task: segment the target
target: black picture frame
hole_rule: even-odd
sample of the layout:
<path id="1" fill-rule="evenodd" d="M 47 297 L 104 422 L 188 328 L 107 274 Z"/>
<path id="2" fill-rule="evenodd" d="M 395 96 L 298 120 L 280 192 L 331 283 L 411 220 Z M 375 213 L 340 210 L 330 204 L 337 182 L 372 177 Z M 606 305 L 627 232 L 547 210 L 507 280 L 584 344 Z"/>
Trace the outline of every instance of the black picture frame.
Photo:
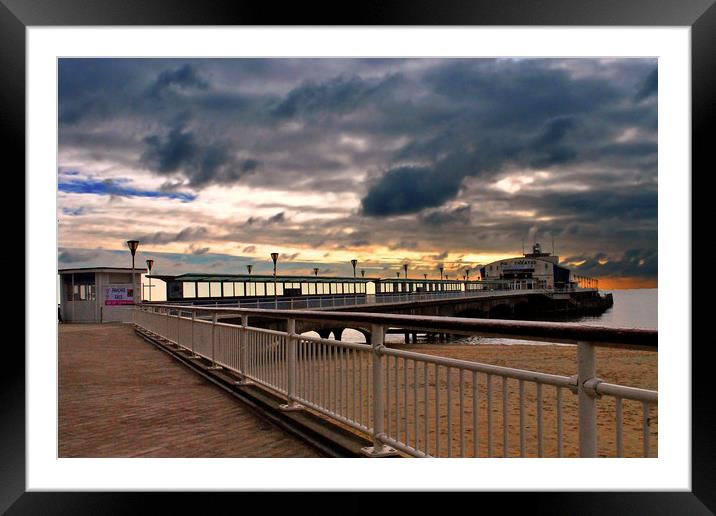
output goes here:
<path id="1" fill-rule="evenodd" d="M 123 0 L 0 0 L 0 129 L 3 133 L 5 159 L 13 157 L 18 169 L 25 167 L 25 31 L 28 26 L 147 25 L 424 25 L 679 26 L 691 27 L 692 119 L 692 169 L 704 174 L 715 171 L 711 138 L 716 110 L 716 8 L 713 0 L 524 0 L 472 1 L 444 0 L 433 2 L 422 0 L 383 2 L 371 0 L 355 4 L 347 10 L 343 3 L 287 3 L 279 8 L 271 3 L 237 1 L 193 2 L 182 0 Z M 188 501 L 184 494 L 90 493 L 27 493 L 25 487 L 25 350 L 12 339 L 5 340 L 0 412 L 0 510 L 12 514 L 106 514 L 150 511 L 154 501 L 162 503 L 164 512 L 181 504 L 182 512 L 196 508 L 203 512 L 220 508 L 226 497 L 213 494 L 209 507 L 203 500 Z M 557 514 L 637 513 L 642 514 L 710 514 L 716 510 L 716 424 L 710 386 L 708 341 L 692 347 L 692 492 L 510 493 L 510 504 L 529 504 L 531 512 Z M 367 513 L 381 495 L 353 493 L 342 496 L 341 512 Z M 708 306 L 693 301 L 692 321 L 706 321 Z M 425 504 L 425 496 L 414 496 L 400 503 L 404 512 Z M 692 203 L 692 221 L 708 220 L 710 213 L 695 210 Z M 242 504 L 262 503 L 242 493 Z M 330 508 L 311 503 L 311 508 L 322 512 Z M 480 504 L 486 503 L 484 497 L 500 494 L 483 494 Z M 267 495 L 250 494 L 254 498 Z"/>

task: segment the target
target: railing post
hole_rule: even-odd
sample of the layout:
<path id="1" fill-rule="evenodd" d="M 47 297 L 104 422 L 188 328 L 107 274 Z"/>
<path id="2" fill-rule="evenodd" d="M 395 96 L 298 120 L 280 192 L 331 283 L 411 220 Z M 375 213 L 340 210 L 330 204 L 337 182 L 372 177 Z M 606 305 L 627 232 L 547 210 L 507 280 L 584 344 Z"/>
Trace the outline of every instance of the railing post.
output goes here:
<path id="1" fill-rule="evenodd" d="M 240 359 L 239 368 L 240 379 L 236 383 L 239 385 L 249 385 L 251 382 L 247 379 L 248 357 L 248 315 L 241 315 L 241 325 L 242 327 L 239 333 L 239 355 Z"/>
<path id="2" fill-rule="evenodd" d="M 588 381 L 594 379 L 596 375 L 595 352 L 595 346 L 589 342 L 578 342 L 577 352 L 578 370 L 578 387 L 579 427 L 579 449 L 580 457 L 597 457 L 596 413 L 596 397 L 593 390 L 589 388 Z"/>
<path id="3" fill-rule="evenodd" d="M 287 324 L 286 336 L 287 352 L 287 403 L 279 407 L 283 410 L 300 410 L 302 407 L 295 400 L 297 361 L 297 337 L 295 329 L 295 319 L 288 319 Z"/>
<path id="4" fill-rule="evenodd" d="M 211 334 L 212 348 L 211 357 L 212 365 L 208 368 L 214 370 L 221 369 L 221 366 L 217 365 L 215 357 L 216 339 L 216 326 L 218 318 L 218 315 L 215 311 L 212 315 L 212 325 Z"/>
<path id="5" fill-rule="evenodd" d="M 383 382 L 384 377 L 382 363 L 382 352 L 384 345 L 385 326 L 374 324 L 371 327 L 372 367 L 372 379 L 373 399 L 372 416 L 373 430 L 372 435 L 373 443 L 373 447 L 366 447 L 361 450 L 364 455 L 371 457 L 382 457 L 396 455 L 396 450 L 384 444 L 381 439 L 384 434 L 384 394 L 385 390 Z"/>
<path id="6" fill-rule="evenodd" d="M 191 335 L 190 340 L 191 358 L 196 359 L 194 358 L 199 358 L 195 351 L 194 339 L 195 319 L 195 312 L 193 309 L 191 312 Z"/>

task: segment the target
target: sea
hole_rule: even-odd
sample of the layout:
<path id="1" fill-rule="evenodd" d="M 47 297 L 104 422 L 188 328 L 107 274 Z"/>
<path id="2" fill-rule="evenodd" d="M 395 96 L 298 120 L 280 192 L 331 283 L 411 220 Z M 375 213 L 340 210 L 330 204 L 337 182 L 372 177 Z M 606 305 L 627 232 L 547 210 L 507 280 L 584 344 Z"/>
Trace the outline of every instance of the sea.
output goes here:
<path id="1" fill-rule="evenodd" d="M 658 329 L 658 288 L 650 289 L 628 289 L 606 290 L 602 293 L 612 292 L 614 305 L 599 316 L 561 317 L 546 318 L 541 320 L 578 323 L 589 325 L 619 328 Z M 544 345 L 548 343 L 499 338 L 471 337 L 450 340 L 445 344 L 484 345 L 506 345 L 525 344 Z M 354 342 L 365 342 L 363 335 L 354 330 L 348 329 L 343 332 L 343 340 Z M 386 343 L 401 343 L 405 340 L 403 334 L 388 334 L 385 339 Z"/>

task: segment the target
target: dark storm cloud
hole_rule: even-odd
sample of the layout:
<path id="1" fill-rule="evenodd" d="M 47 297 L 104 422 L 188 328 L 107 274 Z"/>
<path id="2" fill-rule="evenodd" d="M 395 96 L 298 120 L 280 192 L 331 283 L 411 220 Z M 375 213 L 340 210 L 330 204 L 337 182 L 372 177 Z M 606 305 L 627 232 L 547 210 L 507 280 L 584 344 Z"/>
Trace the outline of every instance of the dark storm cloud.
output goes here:
<path id="1" fill-rule="evenodd" d="M 267 218 L 257 217 L 251 217 L 245 222 L 249 226 L 255 226 L 262 227 L 268 225 L 273 225 L 278 224 L 285 221 L 286 217 L 285 212 L 279 212 Z"/>
<path id="2" fill-rule="evenodd" d="M 422 222 L 431 226 L 440 226 L 448 224 L 468 224 L 470 221 L 471 207 L 468 205 L 464 205 L 453 209 L 428 211 L 421 215 Z"/>
<path id="3" fill-rule="evenodd" d="M 391 88 L 400 83 L 400 78 L 391 76 L 379 81 L 368 81 L 356 76 L 349 77 L 339 76 L 320 83 L 312 81 L 304 83 L 291 91 L 271 110 L 272 114 L 278 117 L 283 118 L 298 116 L 311 116 L 321 114 L 341 114 L 364 107 L 368 102 L 379 101 L 381 96 L 387 94 Z"/>
<path id="4" fill-rule="evenodd" d="M 390 169 L 368 192 L 362 200 L 363 214 L 370 216 L 382 216 L 397 215 L 416 212 L 426 207 L 438 206 L 457 195 L 460 184 L 459 177 L 452 175 L 447 177 L 442 175 L 438 168 L 413 167 L 407 166 Z"/>
<path id="5" fill-rule="evenodd" d="M 592 256 L 574 256 L 566 258 L 563 263 L 570 263 L 576 274 L 598 277 L 624 277 L 647 278 L 657 277 L 658 271 L 658 256 L 656 250 L 638 249 L 629 249 L 621 256 L 611 259 L 604 253 L 598 253 Z"/>
<path id="6" fill-rule="evenodd" d="M 190 65 L 186 64 L 178 68 L 161 72 L 154 83 L 147 89 L 147 96 L 156 99 L 160 97 L 166 90 L 174 88 L 182 90 L 191 89 L 196 89 L 203 90 L 209 87 L 208 82 L 198 75 L 197 71 Z"/>
<path id="7" fill-rule="evenodd" d="M 189 185 L 199 188 L 211 183 L 231 183 L 237 181 L 244 172 L 251 171 L 256 168 L 257 163 L 249 159 L 240 166 L 230 151 L 230 145 L 224 141 L 200 142 L 194 132 L 187 127 L 184 120 L 180 119 L 170 128 L 166 136 L 154 134 L 144 137 L 145 149 L 141 157 L 141 161 L 146 167 L 155 172 L 163 175 L 180 173 L 189 180 Z"/>
<path id="8" fill-rule="evenodd" d="M 140 236 L 136 238 L 141 242 L 148 244 L 165 244 L 177 242 L 192 242 L 196 240 L 199 240 L 207 236 L 209 232 L 205 227 L 197 226 L 199 227 L 186 227 L 177 233 L 165 232 L 157 232 Z"/>

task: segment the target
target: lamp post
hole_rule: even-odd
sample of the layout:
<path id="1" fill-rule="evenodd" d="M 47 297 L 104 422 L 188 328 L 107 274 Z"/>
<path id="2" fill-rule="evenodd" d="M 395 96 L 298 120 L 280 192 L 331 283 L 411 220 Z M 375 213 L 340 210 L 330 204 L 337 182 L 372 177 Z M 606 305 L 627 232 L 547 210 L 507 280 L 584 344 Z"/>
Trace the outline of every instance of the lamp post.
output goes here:
<path id="1" fill-rule="evenodd" d="M 352 259 L 351 262 L 353 269 L 353 277 L 355 280 L 356 276 L 356 271 L 357 259 Z M 355 281 L 353 285 L 354 293 L 354 299 L 357 304 L 357 284 Z"/>
<path id="2" fill-rule="evenodd" d="M 277 308 L 277 299 L 276 280 L 277 260 L 279 255 L 277 252 L 273 252 L 272 251 L 271 256 L 273 263 L 273 278 L 274 288 L 275 304 L 275 308 Z"/>
<path id="3" fill-rule="evenodd" d="M 440 275 L 440 279 L 443 280 L 443 275 L 444 267 L 440 266 L 442 267 L 439 267 Z"/>
<path id="4" fill-rule="evenodd" d="M 136 252 L 140 241 L 134 240 L 130 240 L 126 242 L 131 253 L 132 259 L 132 274 L 133 296 L 133 303 L 136 304 L 136 289 L 135 266 L 135 258 Z"/>
<path id="5" fill-rule="evenodd" d="M 250 264 L 249 264 L 247 265 L 246 266 L 247 270 L 249 275 L 251 275 L 252 271 L 252 267 L 254 267 Z"/>
<path id="6" fill-rule="evenodd" d="M 364 279 L 365 275 L 365 271 L 363 268 L 361 271 L 361 275 Z"/>
<path id="7" fill-rule="evenodd" d="M 404 274 L 405 272 L 405 277 L 407 280 L 408 276 L 408 264 L 406 263 L 404 265 L 403 263 Z"/>
<path id="8" fill-rule="evenodd" d="M 313 268 L 314 276 L 318 276 L 319 269 L 320 268 L 317 267 Z"/>
<path id="9" fill-rule="evenodd" d="M 154 261 L 153 259 L 147 259 L 146 261 L 148 270 L 149 272 L 149 276 L 151 276 Z M 149 279 L 149 300 L 151 303 L 151 298 L 152 290 L 151 292 L 152 284 L 151 277 Z"/>

